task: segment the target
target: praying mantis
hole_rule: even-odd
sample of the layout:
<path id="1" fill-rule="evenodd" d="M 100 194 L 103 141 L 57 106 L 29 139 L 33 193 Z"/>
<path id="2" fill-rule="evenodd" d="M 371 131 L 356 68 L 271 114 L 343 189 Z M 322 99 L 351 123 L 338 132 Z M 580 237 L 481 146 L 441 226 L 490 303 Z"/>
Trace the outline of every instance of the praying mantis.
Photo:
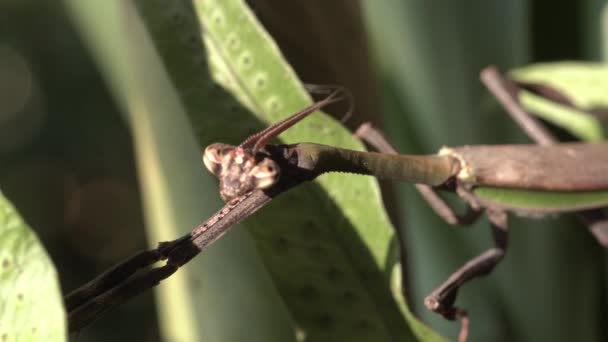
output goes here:
<path id="1" fill-rule="evenodd" d="M 576 213 L 580 216 L 601 245 L 608 248 L 608 220 L 600 209 L 608 206 L 608 143 L 559 143 L 517 103 L 514 93 L 514 83 L 504 77 L 492 66 L 481 72 L 481 79 L 511 116 L 538 145 L 485 145 L 444 148 L 434 155 L 419 156 L 398 154 L 374 128 L 364 124 L 357 132 L 358 136 L 380 152 L 363 152 L 309 143 L 282 145 L 268 144 L 272 139 L 318 109 L 345 98 L 341 89 L 336 89 L 324 99 L 249 137 L 238 146 L 217 143 L 208 146 L 203 153 L 203 161 L 208 170 L 220 179 L 220 196 L 226 201 L 237 199 L 255 189 L 271 189 L 284 174 L 311 180 L 326 172 L 348 172 L 413 183 L 432 208 L 448 223 L 458 225 L 470 224 L 485 212 L 493 233 L 494 246 L 467 262 L 425 298 L 426 307 L 450 320 L 462 319 L 460 339 L 465 341 L 468 328 L 468 316 L 466 311 L 454 305 L 459 288 L 471 279 L 490 273 L 505 255 L 508 238 L 508 213 L 532 217 L 541 217 L 549 214 Z M 468 211 L 461 215 L 455 213 L 438 194 L 437 190 L 454 192 L 468 205 Z"/>

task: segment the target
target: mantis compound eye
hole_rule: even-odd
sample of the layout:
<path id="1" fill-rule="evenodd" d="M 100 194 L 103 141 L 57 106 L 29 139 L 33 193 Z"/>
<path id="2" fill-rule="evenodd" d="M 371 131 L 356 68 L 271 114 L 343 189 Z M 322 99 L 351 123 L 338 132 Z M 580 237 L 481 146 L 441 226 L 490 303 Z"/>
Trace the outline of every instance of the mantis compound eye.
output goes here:
<path id="1" fill-rule="evenodd" d="M 280 170 L 278 166 L 273 160 L 266 158 L 260 162 L 251 170 L 251 174 L 255 180 L 255 188 L 261 189 L 265 189 L 270 187 L 275 184 L 278 180 L 280 175 Z"/>
<path id="2" fill-rule="evenodd" d="M 203 162 L 206 168 L 213 174 L 218 177 L 219 177 L 222 167 L 222 160 L 223 156 L 235 148 L 219 143 L 215 143 L 206 147 L 206 148 L 203 154 Z"/>

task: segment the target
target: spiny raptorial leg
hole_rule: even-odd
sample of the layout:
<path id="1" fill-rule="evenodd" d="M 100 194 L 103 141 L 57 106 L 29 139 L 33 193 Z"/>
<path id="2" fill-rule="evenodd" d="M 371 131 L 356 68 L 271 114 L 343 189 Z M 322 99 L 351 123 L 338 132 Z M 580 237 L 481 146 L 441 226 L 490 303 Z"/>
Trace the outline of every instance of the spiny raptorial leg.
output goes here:
<path id="1" fill-rule="evenodd" d="M 433 291 L 425 299 L 425 306 L 430 310 L 440 314 L 447 319 L 452 320 L 461 319 L 462 324 L 459 340 L 466 340 L 469 322 L 467 312 L 460 308 L 454 306 L 458 291 L 461 286 L 475 277 L 483 276 L 489 274 L 503 258 L 506 251 L 508 240 L 508 223 L 506 211 L 496 210 L 489 208 L 486 212 L 492 228 L 494 246 L 469 261 L 451 275 L 446 281 Z"/>

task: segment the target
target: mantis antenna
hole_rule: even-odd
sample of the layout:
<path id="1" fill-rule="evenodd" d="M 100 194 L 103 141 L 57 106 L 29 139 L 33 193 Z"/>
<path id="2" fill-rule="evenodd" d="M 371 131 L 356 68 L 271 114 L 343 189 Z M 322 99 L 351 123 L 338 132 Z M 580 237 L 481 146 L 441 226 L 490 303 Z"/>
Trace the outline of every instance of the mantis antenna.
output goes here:
<path id="1" fill-rule="evenodd" d="M 350 98 L 349 94 L 344 87 L 338 86 L 326 98 L 308 107 L 273 125 L 249 137 L 238 146 L 244 148 L 250 147 L 253 143 L 252 154 L 255 154 L 271 140 L 315 111 L 320 109 L 328 105 L 342 100 L 346 98 Z M 337 96 L 341 93 L 347 96 Z"/>

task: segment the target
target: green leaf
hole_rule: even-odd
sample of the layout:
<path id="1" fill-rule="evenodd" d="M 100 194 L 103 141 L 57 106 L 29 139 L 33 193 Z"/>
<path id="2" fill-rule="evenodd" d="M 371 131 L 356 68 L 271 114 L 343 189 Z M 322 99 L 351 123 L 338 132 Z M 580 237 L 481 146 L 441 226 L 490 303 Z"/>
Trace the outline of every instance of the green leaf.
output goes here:
<path id="1" fill-rule="evenodd" d="M 512 70 L 509 75 L 517 81 L 529 83 L 536 83 L 546 85 L 556 89 L 572 101 L 574 105 L 584 110 L 589 110 L 595 108 L 608 108 L 608 98 L 605 96 L 608 91 L 608 65 L 603 63 L 581 62 L 557 62 L 553 63 L 544 63 L 534 64 Z"/>
<path id="2" fill-rule="evenodd" d="M 412 317 L 401 301 L 392 295 L 390 283 L 397 257 L 393 249 L 394 233 L 382 206 L 376 182 L 372 178 L 346 175 L 326 175 L 316 182 L 281 196 L 268 207 L 245 222 L 255 238 L 258 250 L 298 328 L 297 334 L 312 340 L 407 340 L 415 337 L 438 338 Z M 242 1 L 193 1 L 194 8 L 176 2 L 159 4 L 142 1 L 138 4 L 152 38 L 181 97 L 202 147 L 214 141 L 238 143 L 251 133 L 310 104 L 310 98 L 274 43 Z M 341 124 L 318 112 L 281 136 L 287 142 L 310 141 L 357 149 L 363 148 Z M 212 81 L 207 73 L 210 68 L 213 76 Z M 255 117 L 248 116 L 247 111 L 253 112 Z M 213 80 L 224 86 L 219 88 Z"/>
<path id="3" fill-rule="evenodd" d="M 0 192 L 0 341 L 66 341 L 66 317 L 57 275 L 51 260 L 35 235 L 4 196 Z"/>
<path id="4" fill-rule="evenodd" d="M 597 63 L 573 62 L 562 62 L 558 63 L 535 64 L 510 71 L 510 76 L 516 81 L 548 87 L 560 93 L 571 105 L 559 103 L 525 90 L 519 94 L 519 98 L 524 108 L 534 114 L 567 130 L 572 134 L 582 140 L 591 141 L 601 141 L 604 135 L 601 123 L 591 112 L 597 110 L 608 111 L 608 99 L 606 95 L 608 91 L 608 65 Z"/>

